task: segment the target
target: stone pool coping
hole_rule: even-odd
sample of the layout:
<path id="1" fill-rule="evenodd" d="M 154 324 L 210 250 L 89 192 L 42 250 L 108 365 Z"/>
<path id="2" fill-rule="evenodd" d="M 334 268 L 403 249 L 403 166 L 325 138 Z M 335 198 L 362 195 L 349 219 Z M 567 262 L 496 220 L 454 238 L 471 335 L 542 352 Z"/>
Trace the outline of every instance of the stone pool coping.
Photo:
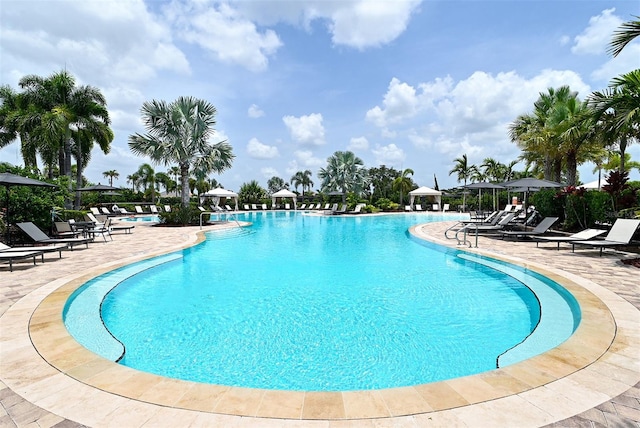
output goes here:
<path id="1" fill-rule="evenodd" d="M 32 344 L 2 327 L 0 331 L 3 380 L 13 389 L 38 406 L 89 426 L 101 426 L 125 418 L 132 427 L 137 419 L 167 423 L 174 420 L 186 425 L 199 422 L 228 424 L 234 416 L 250 416 L 249 420 L 262 425 L 277 422 L 279 426 L 298 426 L 301 419 L 307 422 L 358 419 L 362 424 L 380 418 L 396 418 L 398 423 L 411 414 L 414 421 L 422 419 L 437 424 L 476 424 L 480 422 L 539 426 L 563 419 L 593 407 L 627 390 L 640 380 L 640 372 L 636 358 L 640 349 L 639 312 L 622 298 L 590 281 L 559 270 L 508 257 L 502 259 L 537 271 L 561 283 L 572 292 L 581 305 L 583 321 L 574 335 L 559 347 L 524 362 L 482 374 L 411 387 L 357 392 L 288 392 L 217 386 L 164 378 L 120 366 L 87 351 L 68 335 L 61 320 L 62 308 L 68 295 L 88 279 L 106 271 L 157 254 L 152 254 L 94 267 L 80 274 L 66 276 L 41 287 L 12 306 L 3 316 L 30 317 L 29 332 Z M 422 226 L 415 226 L 411 232 L 424 239 L 439 241 L 424 233 Z M 203 240 L 203 233 L 198 233 L 185 247 Z M 478 254 L 500 257 L 474 249 Z M 99 406 L 92 405 L 98 399 Z"/>

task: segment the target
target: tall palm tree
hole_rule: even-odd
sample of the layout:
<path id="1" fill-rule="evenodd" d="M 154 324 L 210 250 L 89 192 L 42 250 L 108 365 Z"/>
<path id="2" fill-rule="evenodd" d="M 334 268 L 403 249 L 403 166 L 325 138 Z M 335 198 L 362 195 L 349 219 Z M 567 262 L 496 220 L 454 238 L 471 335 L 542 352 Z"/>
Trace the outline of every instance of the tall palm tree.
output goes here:
<path id="1" fill-rule="evenodd" d="M 621 53 L 621 52 L 627 44 L 640 35 L 640 20 L 636 20 L 634 21 L 629 21 L 622 24 L 615 32 L 608 48 L 608 52 L 612 54 L 615 57 Z M 636 16 L 636 18 L 640 18 L 640 17 Z"/>
<path id="2" fill-rule="evenodd" d="M 130 183 L 132 186 L 132 191 L 136 193 L 139 189 L 140 179 L 141 178 L 139 173 L 137 172 L 136 172 L 127 176 L 127 183 Z"/>
<path id="3" fill-rule="evenodd" d="M 626 149 L 629 143 L 640 140 L 640 68 L 614 78 L 606 90 L 593 92 L 588 98 L 588 104 L 593 110 L 593 119 L 607 140 L 616 142 L 619 149 L 621 161 L 620 166 L 620 172 L 625 171 L 624 162 Z"/>
<path id="4" fill-rule="evenodd" d="M 455 166 L 449 171 L 449 175 L 457 174 L 457 182 L 463 181 L 465 187 L 468 181 L 474 174 L 477 170 L 477 167 L 474 165 L 469 165 L 467 155 L 463 154 L 461 157 L 454 159 Z M 467 207 L 466 206 L 466 194 L 467 193 L 463 192 L 463 206 Z"/>
<path id="5" fill-rule="evenodd" d="M 319 169 L 318 176 L 322 181 L 322 187 L 323 191 L 340 191 L 344 193 L 351 192 L 358 194 L 362 192 L 366 184 L 367 178 L 367 173 L 362 160 L 353 153 L 349 151 L 344 152 L 337 151 L 327 159 L 327 167 Z"/>
<path id="6" fill-rule="evenodd" d="M 109 170 L 102 173 L 103 177 L 108 178 L 109 178 L 109 185 L 112 186 L 113 186 L 113 181 L 114 179 L 118 179 L 119 175 L 119 173 L 115 170 Z"/>
<path id="7" fill-rule="evenodd" d="M 169 103 L 154 100 L 143 104 L 141 111 L 143 122 L 147 131 L 146 135 L 136 134 L 129 136 L 129 146 L 132 152 L 136 154 L 150 157 L 153 162 L 169 165 L 177 163 L 180 169 L 182 190 L 181 195 L 181 203 L 185 208 L 189 203 L 189 177 L 192 170 L 196 177 L 202 178 L 213 172 L 220 173 L 231 167 L 234 157 L 231 146 L 225 141 L 213 144 L 208 141 L 214 134 L 216 108 L 209 102 L 191 97 L 179 97 L 176 101 Z"/>
<path id="8" fill-rule="evenodd" d="M 180 168 L 176 166 L 172 166 L 168 171 L 169 174 L 174 177 L 175 183 L 176 184 L 175 188 L 176 192 L 176 196 L 178 195 L 178 191 L 179 179 L 181 172 L 180 173 Z"/>
<path id="9" fill-rule="evenodd" d="M 137 173 L 140 178 L 139 180 L 143 187 L 145 196 L 150 196 L 152 204 L 155 204 L 156 182 L 156 178 L 155 171 L 151 165 L 147 163 L 140 165 Z"/>
<path id="10" fill-rule="evenodd" d="M 314 184 L 312 180 L 311 181 L 312 173 L 309 169 L 304 171 L 299 171 L 294 174 L 291 178 L 290 182 L 295 186 L 293 187 L 297 190 L 298 186 L 302 185 L 302 195 L 303 197 L 306 189 L 310 189 Z"/>
<path id="11" fill-rule="evenodd" d="M 259 203 L 262 199 L 266 197 L 266 191 L 259 184 L 255 179 L 249 182 L 242 184 L 238 193 L 238 196 L 241 201 L 248 203 Z"/>
<path id="12" fill-rule="evenodd" d="M 483 168 L 483 173 L 486 178 L 491 181 L 495 182 L 499 181 L 503 179 L 505 166 L 498 161 L 489 157 L 484 159 L 482 165 L 481 163 L 480 168 Z"/>
<path id="13" fill-rule="evenodd" d="M 393 190 L 400 192 L 400 206 L 404 205 L 403 204 L 403 195 L 411 191 L 413 186 L 413 182 L 409 176 L 414 174 L 414 170 L 407 168 L 402 171 L 398 177 L 393 180 Z"/>

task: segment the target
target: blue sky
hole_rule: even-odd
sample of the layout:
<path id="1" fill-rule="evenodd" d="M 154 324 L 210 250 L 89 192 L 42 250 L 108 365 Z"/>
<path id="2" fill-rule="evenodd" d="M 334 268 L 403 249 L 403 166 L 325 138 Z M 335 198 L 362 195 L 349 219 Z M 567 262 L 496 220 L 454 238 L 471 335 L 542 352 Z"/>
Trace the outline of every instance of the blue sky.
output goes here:
<path id="1" fill-rule="evenodd" d="M 640 39 L 633 42 L 614 60 L 605 51 L 614 29 L 640 12 L 639 1 L 481 1 L 362 0 L 358 1 L 297 0 L 213 1 L 2 0 L 0 11 L 0 83 L 17 88 L 19 79 L 28 74 L 47 76 L 66 68 L 80 83 L 98 87 L 107 98 L 115 139 L 108 155 L 95 151 L 84 175 L 94 183 L 107 181 L 101 173 L 115 168 L 121 176 L 113 185 L 126 186 L 126 178 L 149 160 L 132 155 L 126 143 L 130 134 L 143 131 L 139 111 L 142 103 L 153 99 L 171 101 L 186 94 L 207 100 L 217 107 L 217 140 L 228 139 L 236 156 L 232 170 L 213 176 L 227 188 L 238 191 L 242 183 L 256 179 L 263 187 L 272 175 L 288 180 L 297 171 L 311 169 L 316 189 L 321 185 L 316 172 L 326 165 L 326 159 L 337 150 L 352 150 L 369 168 L 383 164 L 399 169 L 412 168 L 417 185 L 434 186 L 434 173 L 441 188 L 458 186 L 456 178 L 448 175 L 454 159 L 466 153 L 471 163 L 480 164 L 488 156 L 506 164 L 519 156 L 519 149 L 508 140 L 507 127 L 519 114 L 530 112 L 539 94 L 548 88 L 569 85 L 583 99 L 592 91 L 605 89 L 611 79 L 640 66 Z M 22 164 L 18 142 L 0 149 L 0 161 Z M 594 181 L 593 165 L 587 163 L 579 168 L 582 182 Z M 640 162 L 640 143 L 629 147 L 633 159 Z M 166 166 L 156 165 L 156 172 L 167 171 Z M 630 178 L 640 180 L 637 169 Z"/>

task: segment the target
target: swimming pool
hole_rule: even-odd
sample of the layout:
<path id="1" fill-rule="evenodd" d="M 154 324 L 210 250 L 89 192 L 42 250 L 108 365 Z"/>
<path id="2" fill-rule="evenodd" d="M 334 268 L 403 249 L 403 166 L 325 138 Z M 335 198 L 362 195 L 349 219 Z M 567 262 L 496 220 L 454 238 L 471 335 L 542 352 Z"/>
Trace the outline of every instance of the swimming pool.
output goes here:
<path id="1" fill-rule="evenodd" d="M 416 215 L 376 217 L 331 217 L 281 213 L 245 213 L 245 219 L 255 223 L 251 228 L 209 233 L 207 241 L 157 265 L 141 265 L 137 272 L 111 272 L 93 283 L 115 275 L 114 289 L 101 304 L 104 324 L 127 348 L 122 364 L 165 376 L 228 385 L 291 390 L 343 390 L 384 388 L 424 383 L 495 369 L 498 357 L 523 342 L 540 323 L 539 296 L 521 282 L 531 280 L 546 281 L 508 265 L 491 266 L 489 262 L 459 257 L 459 252 L 414 240 L 406 232 L 409 225 L 441 218 Z M 548 350 L 568 337 L 577 325 L 577 308 L 566 295 L 553 311 L 568 312 L 559 336 L 544 344 Z"/>
<path id="2" fill-rule="evenodd" d="M 152 215 L 139 215 L 126 217 L 122 217 L 118 219 L 119 221 L 132 222 L 152 222 L 156 223 L 160 221 L 159 215 L 155 215 L 151 214 Z"/>

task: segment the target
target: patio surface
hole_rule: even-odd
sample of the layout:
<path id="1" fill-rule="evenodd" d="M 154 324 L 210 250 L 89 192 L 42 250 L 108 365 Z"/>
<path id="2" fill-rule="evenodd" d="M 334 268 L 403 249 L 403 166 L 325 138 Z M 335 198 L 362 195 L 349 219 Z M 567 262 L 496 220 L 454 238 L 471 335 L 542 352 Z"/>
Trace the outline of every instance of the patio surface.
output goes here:
<path id="1" fill-rule="evenodd" d="M 362 392 L 326 393 L 285 393 L 182 382 L 142 373 L 111 363 L 81 348 L 61 327 L 60 308 L 71 291 L 91 277 L 128 263 L 193 245 L 201 238 L 199 228 L 154 228 L 137 224 L 133 234 L 117 234 L 112 242 L 95 242 L 89 248 L 63 252 L 62 260 L 54 253 L 45 254 L 46 264 L 16 263 L 11 274 L 7 263 L 0 266 L 0 427 L 94 427 L 217 426 L 232 427 L 255 426 L 311 427 L 376 426 L 487 426 L 640 427 L 640 269 L 622 264 L 619 259 L 639 256 L 608 250 L 599 258 L 596 250 L 584 249 L 571 254 L 568 245 L 557 251 L 554 244 L 541 245 L 479 237 L 478 248 L 468 249 L 527 266 L 555 278 L 576 295 L 584 312 L 583 322 L 574 336 L 557 349 L 521 363 L 484 374 L 414 387 Z M 456 241 L 444 240 L 444 230 L 451 222 L 423 224 L 412 229 L 414 235 L 450 246 Z"/>

